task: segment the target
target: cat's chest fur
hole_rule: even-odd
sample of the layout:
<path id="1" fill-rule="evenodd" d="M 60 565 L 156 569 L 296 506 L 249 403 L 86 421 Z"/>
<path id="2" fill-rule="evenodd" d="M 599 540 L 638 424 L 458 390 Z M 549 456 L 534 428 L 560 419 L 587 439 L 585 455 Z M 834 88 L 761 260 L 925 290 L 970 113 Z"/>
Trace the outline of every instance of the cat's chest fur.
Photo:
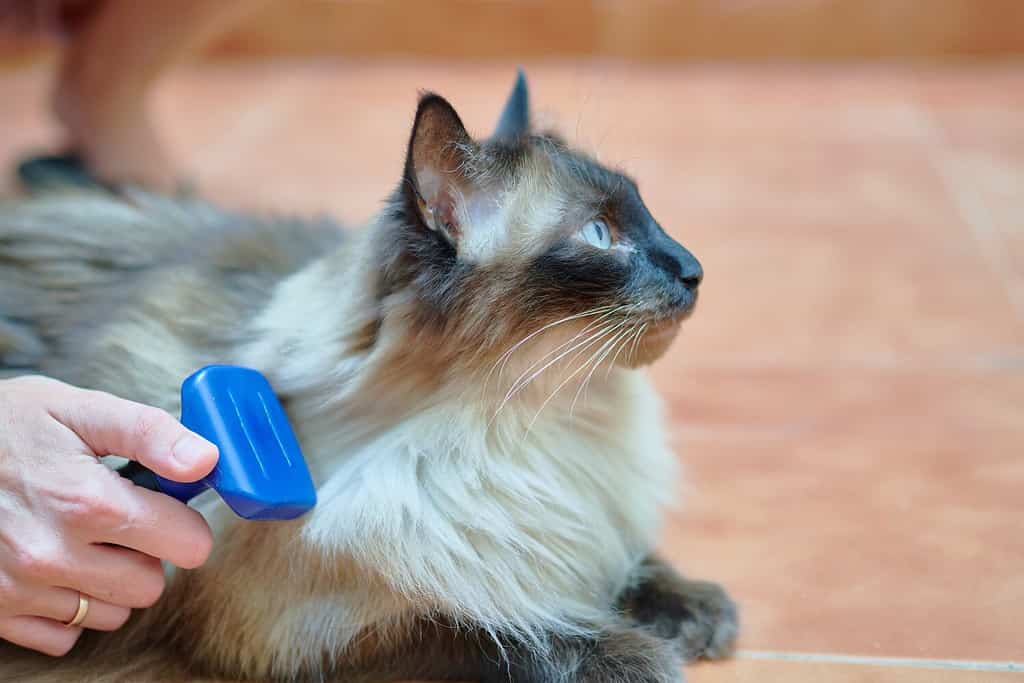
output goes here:
<path id="1" fill-rule="evenodd" d="M 592 602 L 592 596 L 616 590 L 637 555 L 649 549 L 658 509 L 674 480 L 667 471 L 671 464 L 656 420 L 657 408 L 643 378 L 625 372 L 617 391 L 605 392 L 571 417 L 555 406 L 548 417 L 529 424 L 533 407 L 510 410 L 493 421 L 481 407 L 457 401 L 443 402 L 344 446 L 344 424 L 336 434 L 306 434 L 306 441 L 318 463 L 321 453 L 333 454 L 320 489 L 321 502 L 304 526 L 304 536 L 326 548 L 343 547 L 377 567 L 389 567 L 384 573 L 407 591 L 423 590 L 484 622 L 519 618 L 515 611 L 550 610 L 550 595 L 561 595 L 567 612 L 576 612 Z M 537 605 L 522 604 L 531 590 Z"/>

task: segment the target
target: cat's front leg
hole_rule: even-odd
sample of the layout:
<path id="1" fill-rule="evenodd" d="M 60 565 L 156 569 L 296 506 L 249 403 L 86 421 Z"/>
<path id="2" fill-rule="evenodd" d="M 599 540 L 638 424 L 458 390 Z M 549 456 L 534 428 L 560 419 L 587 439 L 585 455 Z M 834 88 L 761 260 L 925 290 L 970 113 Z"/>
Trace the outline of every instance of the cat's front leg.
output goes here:
<path id="1" fill-rule="evenodd" d="M 610 615 L 606 623 L 594 626 L 594 635 L 572 636 L 550 633 L 542 639 L 547 645 L 542 648 L 507 640 L 504 647 L 497 649 L 487 636 L 451 639 L 452 631 L 439 630 L 437 635 L 443 646 L 426 648 L 430 655 L 420 659 L 431 667 L 418 669 L 448 676 L 447 680 L 478 680 L 482 683 L 683 683 L 682 663 L 702 657 L 715 659 L 726 656 L 731 652 L 738 630 L 738 617 L 735 605 L 721 587 L 713 583 L 686 579 L 653 555 L 638 565 L 629 587 L 618 596 L 615 616 Z M 447 652 L 459 653 L 458 657 L 438 656 Z"/>
<path id="2" fill-rule="evenodd" d="M 735 605 L 719 584 L 687 579 L 657 557 L 649 556 L 637 568 L 631 585 L 619 596 L 618 606 L 628 618 L 658 636 L 673 641 L 679 646 L 682 656 L 688 661 L 699 658 L 716 659 L 728 656 L 732 651 L 738 631 L 738 613 Z"/>

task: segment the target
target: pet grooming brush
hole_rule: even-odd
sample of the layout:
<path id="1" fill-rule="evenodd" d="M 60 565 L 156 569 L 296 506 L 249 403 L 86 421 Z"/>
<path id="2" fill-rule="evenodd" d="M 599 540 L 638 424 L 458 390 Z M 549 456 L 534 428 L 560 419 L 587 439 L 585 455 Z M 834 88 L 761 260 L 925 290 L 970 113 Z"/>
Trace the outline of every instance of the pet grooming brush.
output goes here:
<path id="1" fill-rule="evenodd" d="M 237 366 L 211 365 L 196 371 L 183 382 L 181 390 L 181 421 L 183 425 L 215 444 L 219 450 L 219 460 L 211 473 L 199 481 L 188 483 L 169 481 L 133 461 L 118 472 L 144 488 L 167 494 L 183 502 L 187 502 L 208 488 L 215 490 L 232 510 L 242 518 L 254 520 L 286 520 L 296 518 L 316 505 L 316 492 L 307 466 L 285 412 L 266 378 L 256 370 Z"/>

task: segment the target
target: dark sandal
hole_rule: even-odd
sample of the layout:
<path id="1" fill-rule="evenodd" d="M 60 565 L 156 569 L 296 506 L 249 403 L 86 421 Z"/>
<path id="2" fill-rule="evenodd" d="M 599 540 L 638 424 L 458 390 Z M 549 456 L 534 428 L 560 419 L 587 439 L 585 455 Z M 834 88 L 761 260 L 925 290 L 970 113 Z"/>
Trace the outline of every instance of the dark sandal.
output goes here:
<path id="1" fill-rule="evenodd" d="M 93 174 L 84 160 L 74 152 L 64 154 L 42 155 L 27 158 L 18 163 L 16 172 L 23 189 L 30 194 L 39 194 L 53 191 L 74 189 L 81 190 L 104 191 L 114 194 L 121 194 L 122 186 L 104 181 Z M 198 195 L 198 191 L 194 183 L 188 180 L 181 180 L 169 196 L 181 199 L 195 199 Z"/>
<path id="2" fill-rule="evenodd" d="M 52 155 L 42 155 L 27 158 L 18 163 L 16 171 L 18 179 L 25 190 L 31 194 L 35 194 L 62 189 L 76 189 L 111 190 L 111 187 L 94 176 L 82 158 L 74 153 Z"/>

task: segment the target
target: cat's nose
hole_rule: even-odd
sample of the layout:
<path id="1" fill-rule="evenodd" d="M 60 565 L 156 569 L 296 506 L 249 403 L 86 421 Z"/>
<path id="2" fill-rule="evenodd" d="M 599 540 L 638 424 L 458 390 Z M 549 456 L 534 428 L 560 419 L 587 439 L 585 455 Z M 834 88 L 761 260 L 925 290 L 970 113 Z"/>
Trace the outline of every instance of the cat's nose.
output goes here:
<path id="1" fill-rule="evenodd" d="M 674 266 L 671 270 L 672 274 L 688 291 L 695 291 L 701 283 L 703 276 L 703 269 L 700 263 L 692 253 L 681 245 L 676 244 L 672 252 L 672 257 L 674 262 Z"/>
<path id="2" fill-rule="evenodd" d="M 692 291 L 697 289 L 703 278 L 703 270 L 701 264 L 693 255 L 686 251 L 685 258 L 681 260 L 678 278 L 687 289 Z"/>
<path id="3" fill-rule="evenodd" d="M 653 242 L 653 247 L 649 252 L 650 260 L 662 271 L 663 275 L 690 293 L 695 292 L 703 280 L 703 269 L 699 261 L 688 249 L 668 235 L 659 227 L 657 234 Z"/>

